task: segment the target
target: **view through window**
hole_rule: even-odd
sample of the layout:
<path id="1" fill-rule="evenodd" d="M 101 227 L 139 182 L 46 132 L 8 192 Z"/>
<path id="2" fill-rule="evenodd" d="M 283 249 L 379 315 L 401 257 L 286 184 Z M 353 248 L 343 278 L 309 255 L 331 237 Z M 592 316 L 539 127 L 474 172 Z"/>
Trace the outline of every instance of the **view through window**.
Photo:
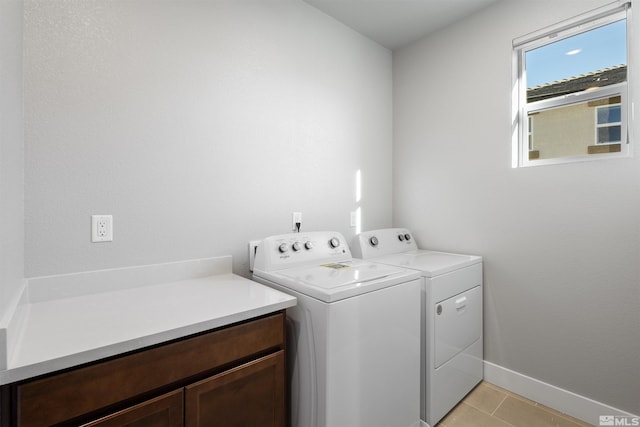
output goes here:
<path id="1" fill-rule="evenodd" d="M 514 43 L 518 71 L 517 84 L 519 89 L 518 100 L 518 166 L 566 162 L 601 157 L 626 155 L 629 151 L 626 127 L 627 93 L 627 5 L 603 16 L 601 12 L 593 18 L 578 20 L 574 25 L 549 30 L 542 35 Z"/>

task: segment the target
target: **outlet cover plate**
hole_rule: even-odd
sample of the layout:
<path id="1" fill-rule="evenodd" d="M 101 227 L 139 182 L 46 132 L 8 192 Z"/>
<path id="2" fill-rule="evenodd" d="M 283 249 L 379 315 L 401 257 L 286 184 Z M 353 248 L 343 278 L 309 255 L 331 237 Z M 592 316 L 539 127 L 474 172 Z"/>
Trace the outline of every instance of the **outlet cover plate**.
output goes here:
<path id="1" fill-rule="evenodd" d="M 113 241 L 113 219 L 112 215 L 91 215 L 91 242 L 106 242 Z"/>

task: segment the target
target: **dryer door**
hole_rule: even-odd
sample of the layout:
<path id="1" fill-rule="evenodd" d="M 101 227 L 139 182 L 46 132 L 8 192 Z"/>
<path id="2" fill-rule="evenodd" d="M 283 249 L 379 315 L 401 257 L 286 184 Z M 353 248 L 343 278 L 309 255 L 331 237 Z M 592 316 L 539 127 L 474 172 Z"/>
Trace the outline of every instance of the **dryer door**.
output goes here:
<path id="1" fill-rule="evenodd" d="M 476 287 L 435 304 L 434 311 L 435 337 L 435 368 L 437 368 L 476 341 L 481 338 L 482 330 L 482 301 L 481 286 Z"/>

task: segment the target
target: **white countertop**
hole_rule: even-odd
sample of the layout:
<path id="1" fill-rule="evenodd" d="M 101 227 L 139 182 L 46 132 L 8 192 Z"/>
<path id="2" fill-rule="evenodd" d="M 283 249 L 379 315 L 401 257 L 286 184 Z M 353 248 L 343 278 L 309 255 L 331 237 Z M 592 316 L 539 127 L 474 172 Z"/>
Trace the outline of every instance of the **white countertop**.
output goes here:
<path id="1" fill-rule="evenodd" d="M 75 296 L 68 296 L 27 303 L 21 307 L 21 325 L 12 354 L 8 357 L 7 370 L 0 370 L 0 384 L 6 384 L 130 351 L 245 320 L 294 306 L 296 298 L 231 273 L 224 273 L 203 277 L 199 277 Z"/>

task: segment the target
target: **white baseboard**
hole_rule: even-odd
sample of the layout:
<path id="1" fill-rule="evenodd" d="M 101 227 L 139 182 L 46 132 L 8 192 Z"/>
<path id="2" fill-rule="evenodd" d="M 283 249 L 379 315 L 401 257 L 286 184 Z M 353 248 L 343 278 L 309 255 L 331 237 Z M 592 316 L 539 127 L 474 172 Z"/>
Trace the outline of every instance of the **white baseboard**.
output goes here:
<path id="1" fill-rule="evenodd" d="M 632 417 L 638 416 L 563 389 L 489 362 L 484 361 L 484 380 L 522 396 L 593 425 L 598 426 L 600 415 L 608 415 Z"/>

